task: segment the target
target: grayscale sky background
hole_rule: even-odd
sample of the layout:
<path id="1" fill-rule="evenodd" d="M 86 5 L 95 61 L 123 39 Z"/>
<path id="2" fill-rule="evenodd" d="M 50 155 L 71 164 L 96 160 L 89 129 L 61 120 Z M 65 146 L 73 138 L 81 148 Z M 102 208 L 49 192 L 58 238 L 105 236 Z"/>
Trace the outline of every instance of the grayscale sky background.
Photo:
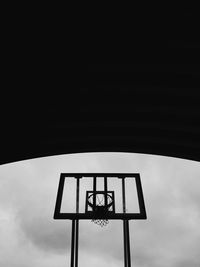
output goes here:
<path id="1" fill-rule="evenodd" d="M 0 266 L 5 267 L 59 267 L 70 266 L 70 243 L 71 221 L 53 221 L 53 215 L 60 172 L 139 172 L 141 176 L 148 219 L 146 220 L 130 221 L 130 227 L 132 262 L 134 267 L 200 267 L 200 163 L 194 161 L 158 156 L 140 154 L 118 153 L 82 153 L 84 154 L 65 155 L 34 159 L 0 166 Z M 80 221 L 80 253 L 79 257 L 80 267 L 123 267 L 122 222 L 111 221 L 106 228 L 102 228 L 88 221 Z"/>

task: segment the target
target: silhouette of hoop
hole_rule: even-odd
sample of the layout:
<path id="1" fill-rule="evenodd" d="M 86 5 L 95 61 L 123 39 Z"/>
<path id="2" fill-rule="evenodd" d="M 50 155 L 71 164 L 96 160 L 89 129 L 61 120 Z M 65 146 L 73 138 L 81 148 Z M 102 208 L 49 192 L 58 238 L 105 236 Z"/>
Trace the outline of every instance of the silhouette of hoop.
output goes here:
<path id="1" fill-rule="evenodd" d="M 68 219 L 72 220 L 71 249 L 71 267 L 78 266 L 79 235 L 79 220 L 91 220 L 102 227 L 107 225 L 109 220 L 122 220 L 123 222 L 124 255 L 124 266 L 131 266 L 131 252 L 130 247 L 129 224 L 129 220 L 138 219 L 145 219 L 147 218 L 141 182 L 140 178 L 140 174 L 136 173 L 73 173 L 61 173 L 55 207 L 54 215 L 54 219 Z M 61 207 L 65 182 L 66 178 L 76 178 L 76 208 L 74 212 L 61 212 Z M 135 185 L 136 185 L 139 208 L 139 212 L 135 213 L 127 212 L 126 203 L 126 178 L 131 178 L 135 179 Z M 108 178 L 110 182 L 110 179 L 117 178 L 121 180 L 122 206 L 122 210 L 117 209 L 115 213 L 115 191 L 110 191 L 108 188 Z M 83 189 L 86 194 L 85 201 L 85 212 L 80 212 L 79 206 L 80 202 L 80 195 L 81 179 L 89 178 L 93 180 L 92 189 L 94 190 L 86 191 L 87 187 Z M 100 191 L 98 190 L 99 186 L 98 182 L 100 178 L 103 178 L 104 189 Z"/>
<path id="2" fill-rule="evenodd" d="M 108 214 L 108 213 L 113 211 L 114 201 L 113 195 L 108 193 L 97 191 L 96 192 L 89 195 L 87 199 L 87 203 L 89 207 L 91 207 L 95 217 L 97 218 L 92 219 L 92 223 L 93 222 L 96 224 L 102 226 L 100 227 L 106 226 L 110 222 L 106 218 Z M 104 217 L 104 219 L 100 219 L 102 218 L 100 217 Z M 99 216 L 100 218 L 98 218 Z"/>

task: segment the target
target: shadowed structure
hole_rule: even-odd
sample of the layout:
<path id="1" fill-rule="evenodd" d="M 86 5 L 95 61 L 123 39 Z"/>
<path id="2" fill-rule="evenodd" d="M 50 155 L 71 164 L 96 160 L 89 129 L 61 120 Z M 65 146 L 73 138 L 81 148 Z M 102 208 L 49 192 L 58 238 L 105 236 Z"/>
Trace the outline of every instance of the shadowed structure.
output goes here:
<path id="1" fill-rule="evenodd" d="M 90 152 L 126 152 L 145 153 L 184 158 L 200 161 L 200 118 L 199 75 L 197 65 L 178 64 L 138 64 L 132 65 L 81 65 L 79 71 L 73 73 L 77 76 L 77 81 L 73 84 L 66 80 L 63 92 L 55 89 L 62 86 L 58 82 L 57 86 L 52 82 L 54 89 L 46 94 L 39 91 L 30 90 L 23 97 L 11 98 L 10 107 L 2 111 L 3 119 L 1 123 L 1 153 L 0 160 L 1 164 L 32 158 L 69 153 Z"/>
<path id="2" fill-rule="evenodd" d="M 124 45 L 117 47 L 118 41 L 110 37 L 110 32 L 114 33 L 115 28 L 109 28 L 110 24 L 105 21 L 106 46 L 97 33 L 98 38 L 91 37 L 96 45 L 92 51 L 92 46 L 82 46 L 85 55 L 89 56 L 88 51 L 92 56 L 98 54 L 101 58 L 113 52 L 115 60 L 120 51 L 123 51 L 125 57 L 135 63 L 135 55 L 152 55 L 152 64 L 80 64 L 73 56 L 78 53 L 75 47 L 68 47 L 69 54 L 72 58 L 62 62 L 63 54 L 57 54 L 61 50 L 60 43 L 57 50 L 51 40 L 44 48 L 40 47 L 36 50 L 37 45 L 31 40 L 32 48 L 18 45 L 11 56 L 8 66 L 5 86 L 1 89 L 1 101 L 0 164 L 27 159 L 68 153 L 91 152 L 129 152 L 153 154 L 176 157 L 200 161 L 200 95 L 199 58 L 200 44 L 198 38 L 198 19 L 199 15 L 194 9 L 186 8 L 176 11 L 172 7 L 170 12 L 160 12 L 153 10 L 142 10 L 138 17 L 132 14 L 126 15 L 124 22 L 125 27 L 116 24 L 116 36 L 118 40 L 120 35 L 118 28 L 122 28 L 123 35 L 121 39 Z M 161 30 L 153 35 L 152 28 L 161 24 Z M 102 22 L 99 29 L 97 24 L 94 32 L 102 31 Z M 149 37 L 143 31 L 149 26 Z M 137 38 L 136 29 L 143 35 Z M 50 42 L 53 46 L 48 48 Z M 52 40 L 52 28 L 50 34 Z M 117 17 L 115 23 L 120 19 Z M 42 45 L 42 40 L 38 42 Z M 80 44 L 80 39 L 76 42 Z"/>
<path id="3" fill-rule="evenodd" d="M 77 51 L 76 47 L 67 47 L 72 57 L 61 63 L 62 52 L 59 57 L 60 43 L 58 49 L 53 48 L 48 50 L 49 43 L 42 49 L 33 44 L 33 49 L 17 46 L 10 59 L 6 79 L 5 87 L 1 91 L 1 101 L 0 164 L 27 159 L 68 153 L 91 152 L 129 152 L 153 154 L 183 158 L 199 161 L 200 157 L 200 95 L 199 62 L 198 55 L 200 48 L 197 25 L 199 14 L 194 10 L 188 8 L 177 11 L 164 12 L 159 15 L 157 11 L 148 10 L 137 17 L 135 15 L 127 16 L 124 22 L 129 24 L 130 28 L 123 28 L 124 40 L 123 46 L 119 47 L 126 57 L 135 63 L 135 55 L 142 55 L 146 52 L 153 56 L 153 64 L 81 64 L 73 58 Z M 119 52 L 116 40 L 111 38 L 106 41 L 106 48 L 104 41 L 93 36 L 93 40 L 96 45 L 93 51 L 91 46 L 83 46 L 83 54 L 88 56 L 87 51 L 92 55 L 106 56 L 112 52 L 115 59 Z M 150 23 L 155 21 L 156 26 L 160 23 L 162 30 L 153 35 Z M 149 24 L 150 37 L 143 33 L 142 20 L 145 30 Z M 109 38 L 111 30 L 106 22 L 105 32 Z M 138 39 L 135 32 L 136 28 L 144 36 Z M 134 28 L 134 40 L 131 33 Z M 115 37 L 119 38 L 118 30 Z M 162 63 L 158 64 L 157 58 Z M 56 56 L 52 56 L 55 50 Z M 172 25 L 170 29 L 169 20 Z"/>
<path id="4" fill-rule="evenodd" d="M 129 220 L 137 219 L 145 219 L 147 218 L 142 186 L 139 173 L 61 173 L 57 194 L 54 215 L 54 219 L 67 219 L 72 221 L 71 244 L 71 267 L 78 267 L 79 234 L 79 220 L 84 219 L 84 220 L 89 219 L 96 223 L 102 227 L 107 225 L 108 220 L 122 220 L 123 222 L 124 257 L 124 267 L 131 267 L 131 260 L 129 228 Z M 76 182 L 76 208 L 74 212 L 61 212 L 61 206 L 65 204 L 62 203 L 64 187 L 70 185 L 65 185 L 65 181 L 69 178 L 73 178 Z M 139 212 L 132 212 L 126 209 L 128 200 L 126 196 L 127 179 L 135 180 L 139 208 Z M 121 180 L 121 188 L 122 200 L 121 207 L 120 212 L 115 212 L 115 202 L 114 191 L 108 191 L 108 179 L 111 187 L 114 184 L 113 179 Z M 92 187 L 93 191 L 88 191 L 91 185 L 84 189 L 86 203 L 85 212 L 80 212 L 79 206 L 80 204 L 80 196 L 81 180 L 84 179 L 89 179 L 93 181 Z M 102 190 L 98 190 L 99 186 L 99 179 L 103 179 L 104 185 Z M 118 194 L 116 198 L 120 198 Z M 99 199 L 100 195 L 102 199 Z"/>

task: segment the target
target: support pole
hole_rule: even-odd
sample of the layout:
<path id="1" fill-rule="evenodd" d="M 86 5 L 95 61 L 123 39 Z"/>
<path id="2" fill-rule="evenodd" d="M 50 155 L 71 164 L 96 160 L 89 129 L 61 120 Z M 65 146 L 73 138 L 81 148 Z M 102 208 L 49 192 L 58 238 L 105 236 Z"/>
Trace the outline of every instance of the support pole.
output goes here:
<path id="1" fill-rule="evenodd" d="M 74 220 L 73 218 L 72 223 L 72 229 L 71 246 L 71 267 L 78 267 L 78 253 L 79 245 L 78 247 L 79 241 L 79 221 L 78 219 Z M 79 197 L 80 177 L 77 177 L 76 197 L 76 213 L 80 212 L 79 211 Z"/>
<path id="2" fill-rule="evenodd" d="M 76 219 L 75 228 L 75 267 L 78 267 L 78 258 L 79 242 L 79 221 L 80 220 Z M 77 177 L 77 185 L 76 200 L 76 213 L 79 213 L 79 193 L 80 189 L 79 191 L 80 185 L 80 177 Z"/>
<path id="3" fill-rule="evenodd" d="M 71 240 L 71 267 L 74 267 L 74 259 L 75 245 L 75 220 L 72 220 L 72 225 Z"/>
<path id="4" fill-rule="evenodd" d="M 75 267 L 78 267 L 78 256 L 79 242 L 79 221 L 77 218 L 76 223 L 76 235 L 75 250 Z"/>
<path id="5" fill-rule="evenodd" d="M 78 248 L 79 238 L 79 221 L 78 219 L 76 220 L 72 220 L 72 226 L 71 243 L 71 267 L 78 267 L 78 250 L 79 246 Z"/>
<path id="6" fill-rule="evenodd" d="M 129 226 L 129 221 L 125 219 L 124 221 L 123 219 L 123 225 L 124 243 L 124 267 L 131 267 L 131 261 L 130 244 Z M 125 177 L 123 177 L 122 180 L 122 193 L 123 209 L 123 213 L 126 213 L 126 206 L 125 189 Z"/>
<path id="7" fill-rule="evenodd" d="M 127 249 L 126 234 L 126 222 L 127 221 L 123 220 L 123 235 L 124 239 L 123 237 L 124 243 L 124 267 L 127 267 Z"/>
<path id="8" fill-rule="evenodd" d="M 123 220 L 123 233 L 124 239 L 123 237 L 124 241 L 124 267 L 127 267 L 127 235 L 126 226 L 126 222 L 127 221 Z M 126 206 L 125 191 L 125 184 L 124 179 L 126 178 L 122 178 L 122 199 L 123 213 L 126 213 Z"/>
<path id="9" fill-rule="evenodd" d="M 130 241 L 129 226 L 129 220 L 124 221 L 126 222 L 126 232 L 127 232 L 126 236 L 127 238 L 126 237 L 127 241 L 126 239 L 127 243 L 127 266 L 130 267 L 131 267 L 131 260 L 130 245 Z"/>

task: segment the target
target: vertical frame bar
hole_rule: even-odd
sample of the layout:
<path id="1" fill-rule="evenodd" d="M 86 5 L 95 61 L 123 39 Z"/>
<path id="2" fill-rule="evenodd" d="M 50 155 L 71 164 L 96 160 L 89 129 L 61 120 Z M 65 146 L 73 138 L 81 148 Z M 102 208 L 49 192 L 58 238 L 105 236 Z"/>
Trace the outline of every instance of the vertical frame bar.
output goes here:
<path id="1" fill-rule="evenodd" d="M 121 178 L 122 180 L 122 197 L 123 209 L 123 213 L 126 213 L 126 205 L 125 190 L 125 178 Z"/>
<path id="2" fill-rule="evenodd" d="M 115 214 L 115 192 L 113 190 L 113 211 Z"/>
<path id="3" fill-rule="evenodd" d="M 147 215 L 146 214 L 146 212 L 144 200 L 142 187 L 141 183 L 140 176 L 138 173 L 135 177 L 136 181 L 136 185 L 138 200 L 139 203 L 140 215 L 141 213 L 146 220 Z"/>
<path id="4" fill-rule="evenodd" d="M 77 184 L 76 197 L 76 213 L 79 213 L 79 199 L 80 185 L 80 179 L 78 176 L 77 180 Z"/>
<path id="5" fill-rule="evenodd" d="M 105 205 L 106 207 L 108 203 L 107 194 L 108 189 L 107 182 L 107 178 L 105 175 L 104 180 L 104 187 L 105 195 L 104 193 L 105 199 Z"/>
<path id="6" fill-rule="evenodd" d="M 85 213 L 87 213 L 88 209 L 88 204 L 87 203 L 89 195 L 88 191 L 87 193 L 86 191 L 86 195 L 85 206 Z"/>
<path id="7" fill-rule="evenodd" d="M 63 196 L 63 192 L 65 180 L 65 176 L 62 172 L 60 175 L 60 178 L 58 188 L 56 202 L 54 214 L 54 219 L 59 215 L 61 207 L 61 204 Z"/>
<path id="8" fill-rule="evenodd" d="M 93 178 L 93 190 L 94 194 L 93 197 L 94 199 L 93 198 L 94 207 L 96 207 L 96 192 L 97 182 L 97 178 L 95 175 Z"/>

